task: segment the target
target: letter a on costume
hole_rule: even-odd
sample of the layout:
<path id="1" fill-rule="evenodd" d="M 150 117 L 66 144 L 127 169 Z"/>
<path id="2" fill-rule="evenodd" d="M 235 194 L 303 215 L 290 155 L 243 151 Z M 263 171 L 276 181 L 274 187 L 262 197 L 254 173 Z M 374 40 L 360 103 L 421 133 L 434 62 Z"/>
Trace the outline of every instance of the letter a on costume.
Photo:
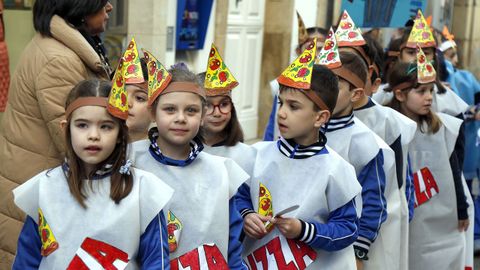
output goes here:
<path id="1" fill-rule="evenodd" d="M 439 189 L 437 184 L 430 170 L 426 167 L 425 167 L 414 173 L 415 200 L 415 208 L 427 202 L 434 196 L 439 193 Z"/>
<path id="2" fill-rule="evenodd" d="M 83 242 L 70 263 L 67 270 L 115 270 L 122 270 L 127 267 L 129 260 L 127 253 L 119 249 L 104 242 L 92 239 L 87 237 Z"/>

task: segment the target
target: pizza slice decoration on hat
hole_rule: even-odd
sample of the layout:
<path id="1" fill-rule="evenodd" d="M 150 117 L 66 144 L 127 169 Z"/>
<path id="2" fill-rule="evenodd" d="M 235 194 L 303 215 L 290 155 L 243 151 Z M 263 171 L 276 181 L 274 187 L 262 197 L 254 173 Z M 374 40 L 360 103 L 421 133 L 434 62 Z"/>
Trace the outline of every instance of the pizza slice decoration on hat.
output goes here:
<path id="1" fill-rule="evenodd" d="M 168 236 L 168 240 L 169 250 L 170 252 L 174 252 L 178 247 L 183 226 L 179 219 L 175 216 L 173 212 L 169 211 L 168 212 L 167 228 Z"/>
<path id="2" fill-rule="evenodd" d="M 135 40 L 133 37 L 123 55 L 125 67 L 124 71 L 125 83 L 130 84 L 141 83 L 145 81 L 142 70 L 140 59 Z"/>
<path id="3" fill-rule="evenodd" d="M 406 47 L 412 48 L 416 48 L 418 43 L 418 45 L 423 48 L 428 47 L 435 47 L 436 45 L 432 32 L 425 19 L 421 11 L 422 10 L 418 10 L 411 32 L 407 41 Z"/>
<path id="4" fill-rule="evenodd" d="M 425 55 L 422 49 L 418 45 L 417 50 L 417 77 L 418 83 L 422 83 L 423 84 L 433 82 L 436 80 L 436 72 L 432 64 L 428 60 Z"/>
<path id="5" fill-rule="evenodd" d="M 315 61 L 316 53 L 317 39 L 315 38 L 306 48 L 300 56 L 295 59 L 293 63 L 288 66 L 277 79 L 278 83 L 287 86 L 294 88 L 303 89 L 310 89 L 311 78 L 313 66 Z"/>
<path id="6" fill-rule="evenodd" d="M 123 58 L 121 58 L 118 65 L 117 69 L 116 69 L 112 83 L 112 87 L 111 91 L 109 95 L 107 109 L 109 113 L 118 118 L 125 120 L 128 118 L 128 109 L 127 94 L 124 75 L 125 63 Z"/>
<path id="7" fill-rule="evenodd" d="M 209 93 L 214 92 L 221 94 L 229 91 L 236 87 L 239 83 L 232 74 L 228 67 L 225 64 L 217 49 L 214 44 L 212 44 L 207 65 L 206 73 L 205 78 L 204 87 Z"/>
<path id="8" fill-rule="evenodd" d="M 337 29 L 335 33 L 338 44 L 339 47 L 343 47 L 347 46 L 352 47 L 365 45 L 366 43 L 362 36 L 361 31 L 355 24 L 345 9 L 342 15 L 340 22 Z"/>
<path id="9" fill-rule="evenodd" d="M 317 58 L 317 63 L 321 65 L 327 66 L 330 70 L 331 69 L 337 68 L 341 66 L 340 56 L 339 55 L 338 48 L 338 44 L 336 39 L 336 35 L 334 33 L 332 28 L 330 28 L 325 42 L 324 45 Z"/>
<path id="10" fill-rule="evenodd" d="M 272 198 L 270 192 L 267 188 L 266 186 L 261 183 L 260 182 L 259 187 L 258 214 L 268 217 L 273 217 L 273 211 Z M 269 222 L 269 224 L 266 228 L 268 232 L 271 228 L 272 228 L 273 224 Z"/>
<path id="11" fill-rule="evenodd" d="M 147 63 L 148 77 L 148 106 L 151 106 L 155 100 L 160 94 L 168 85 L 172 79 L 172 75 L 168 71 L 151 53 L 147 51 L 142 49 L 143 50 L 145 59 Z"/>
<path id="12" fill-rule="evenodd" d="M 59 245 L 55 238 L 51 229 L 49 225 L 46 220 L 42 210 L 39 207 L 38 212 L 39 216 L 38 225 L 38 232 L 39 232 L 42 245 L 41 250 L 41 255 L 45 257 L 49 255 L 59 248 Z"/>

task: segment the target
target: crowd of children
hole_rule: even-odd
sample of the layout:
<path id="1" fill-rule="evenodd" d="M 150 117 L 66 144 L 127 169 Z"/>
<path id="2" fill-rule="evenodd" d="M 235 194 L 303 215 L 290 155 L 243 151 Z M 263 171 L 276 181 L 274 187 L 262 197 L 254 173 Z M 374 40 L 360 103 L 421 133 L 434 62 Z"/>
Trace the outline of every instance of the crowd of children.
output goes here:
<path id="1" fill-rule="evenodd" d="M 213 44 L 210 51 L 206 70 L 193 73 L 185 64 L 177 64 L 168 69 L 147 50 L 141 58 L 133 38 L 122 57 L 111 82 L 94 79 L 82 81 L 72 89 L 65 103 L 65 118 L 62 122 L 67 149 L 64 164 L 40 173 L 14 190 L 15 204 L 28 214 L 19 238 L 13 269 L 396 269 L 473 269 L 473 246 L 474 202 L 469 191 L 472 179 L 478 177 L 478 156 L 479 85 L 470 73 L 455 68 L 456 45 L 448 31 L 439 47 L 420 10 L 412 24 L 404 29 L 401 37 L 391 41 L 384 61 L 383 50 L 372 37 L 363 35 L 345 10 L 336 29 L 306 28 L 299 14 L 299 44 L 296 59 L 274 80 L 274 105 L 264 141 L 246 145 L 232 97 L 238 82 Z"/>

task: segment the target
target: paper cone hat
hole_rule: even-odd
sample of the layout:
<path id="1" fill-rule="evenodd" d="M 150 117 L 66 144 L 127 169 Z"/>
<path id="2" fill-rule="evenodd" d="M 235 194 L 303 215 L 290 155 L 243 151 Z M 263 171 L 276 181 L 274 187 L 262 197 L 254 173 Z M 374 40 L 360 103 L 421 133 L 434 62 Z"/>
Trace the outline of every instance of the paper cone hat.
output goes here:
<path id="1" fill-rule="evenodd" d="M 355 24 L 351 18 L 345 9 L 341 17 L 340 22 L 335 33 L 338 44 L 339 47 L 343 47 L 347 46 L 352 47 L 365 45 L 366 43 L 362 36 L 361 31 Z"/>
<path id="2" fill-rule="evenodd" d="M 320 52 L 317 58 L 317 63 L 321 65 L 324 65 L 331 69 L 337 68 L 341 66 L 341 63 L 338 50 L 338 44 L 336 39 L 336 35 L 334 33 L 332 28 L 330 28 L 325 42 L 323 47 Z"/>
<path id="3" fill-rule="evenodd" d="M 147 63 L 148 75 L 148 106 L 151 106 L 156 99 L 167 86 L 171 82 L 172 76 L 162 64 L 149 52 L 143 49 L 142 49 L 145 59 Z"/>
<path id="4" fill-rule="evenodd" d="M 141 64 L 140 59 L 135 40 L 133 37 L 123 55 L 125 68 L 124 71 L 125 82 L 128 84 L 143 83 L 145 80 L 143 76 Z"/>
<path id="5" fill-rule="evenodd" d="M 125 59 L 120 58 L 119 63 L 115 72 L 114 77 L 112 81 L 112 88 L 109 95 L 107 109 L 110 114 L 121 119 L 126 120 L 128 117 L 128 109 L 127 94 L 124 74 L 125 70 Z"/>
<path id="6" fill-rule="evenodd" d="M 307 40 L 308 42 L 309 36 L 306 27 L 303 20 L 300 15 L 298 11 L 295 13 L 297 14 L 298 28 L 298 45 L 305 43 Z"/>
<path id="7" fill-rule="evenodd" d="M 444 26 L 443 29 L 442 34 L 446 40 L 447 41 L 442 42 L 438 47 L 439 50 L 443 52 L 451 48 L 456 48 L 457 46 L 456 42 L 454 40 L 454 35 L 451 34 L 448 29 L 447 26 Z"/>
<path id="8" fill-rule="evenodd" d="M 294 88 L 303 89 L 310 89 L 311 76 L 313 67 L 315 61 L 316 53 L 316 45 L 317 39 L 315 38 L 307 47 L 299 57 L 295 59 L 293 63 L 288 66 L 277 79 L 278 83 Z"/>
<path id="9" fill-rule="evenodd" d="M 416 48 L 417 44 L 422 48 L 429 47 L 435 47 L 436 45 L 432 32 L 425 19 L 421 11 L 419 9 L 416 17 L 409 37 L 407 42 L 406 47 L 412 48 Z"/>
<path id="10" fill-rule="evenodd" d="M 223 60 L 214 44 L 212 44 L 207 65 L 206 73 L 205 77 L 204 86 L 207 96 L 212 96 L 221 95 L 229 92 L 239 84 L 226 65 Z"/>
<path id="11" fill-rule="evenodd" d="M 433 17 L 431 16 L 433 15 L 429 15 L 426 19 L 426 22 L 429 27 L 431 27 Z"/>
<path id="12" fill-rule="evenodd" d="M 436 72 L 432 65 L 427 59 L 421 47 L 417 46 L 417 79 L 418 83 L 424 84 L 428 83 L 433 82 L 436 80 Z"/>

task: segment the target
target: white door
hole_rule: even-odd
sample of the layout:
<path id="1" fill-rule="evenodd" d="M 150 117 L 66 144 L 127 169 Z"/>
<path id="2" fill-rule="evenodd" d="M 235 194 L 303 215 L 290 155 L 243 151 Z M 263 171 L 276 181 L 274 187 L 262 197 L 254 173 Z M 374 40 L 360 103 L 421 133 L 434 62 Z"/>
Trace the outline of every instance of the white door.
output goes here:
<path id="1" fill-rule="evenodd" d="M 225 56 L 226 62 L 231 71 L 239 82 L 239 86 L 233 90 L 233 98 L 239 119 L 245 134 L 245 140 L 257 138 L 259 87 L 260 89 L 260 78 L 262 54 L 264 17 L 265 0 L 249 1 L 251 0 L 229 0 L 229 9 L 227 30 Z"/>

